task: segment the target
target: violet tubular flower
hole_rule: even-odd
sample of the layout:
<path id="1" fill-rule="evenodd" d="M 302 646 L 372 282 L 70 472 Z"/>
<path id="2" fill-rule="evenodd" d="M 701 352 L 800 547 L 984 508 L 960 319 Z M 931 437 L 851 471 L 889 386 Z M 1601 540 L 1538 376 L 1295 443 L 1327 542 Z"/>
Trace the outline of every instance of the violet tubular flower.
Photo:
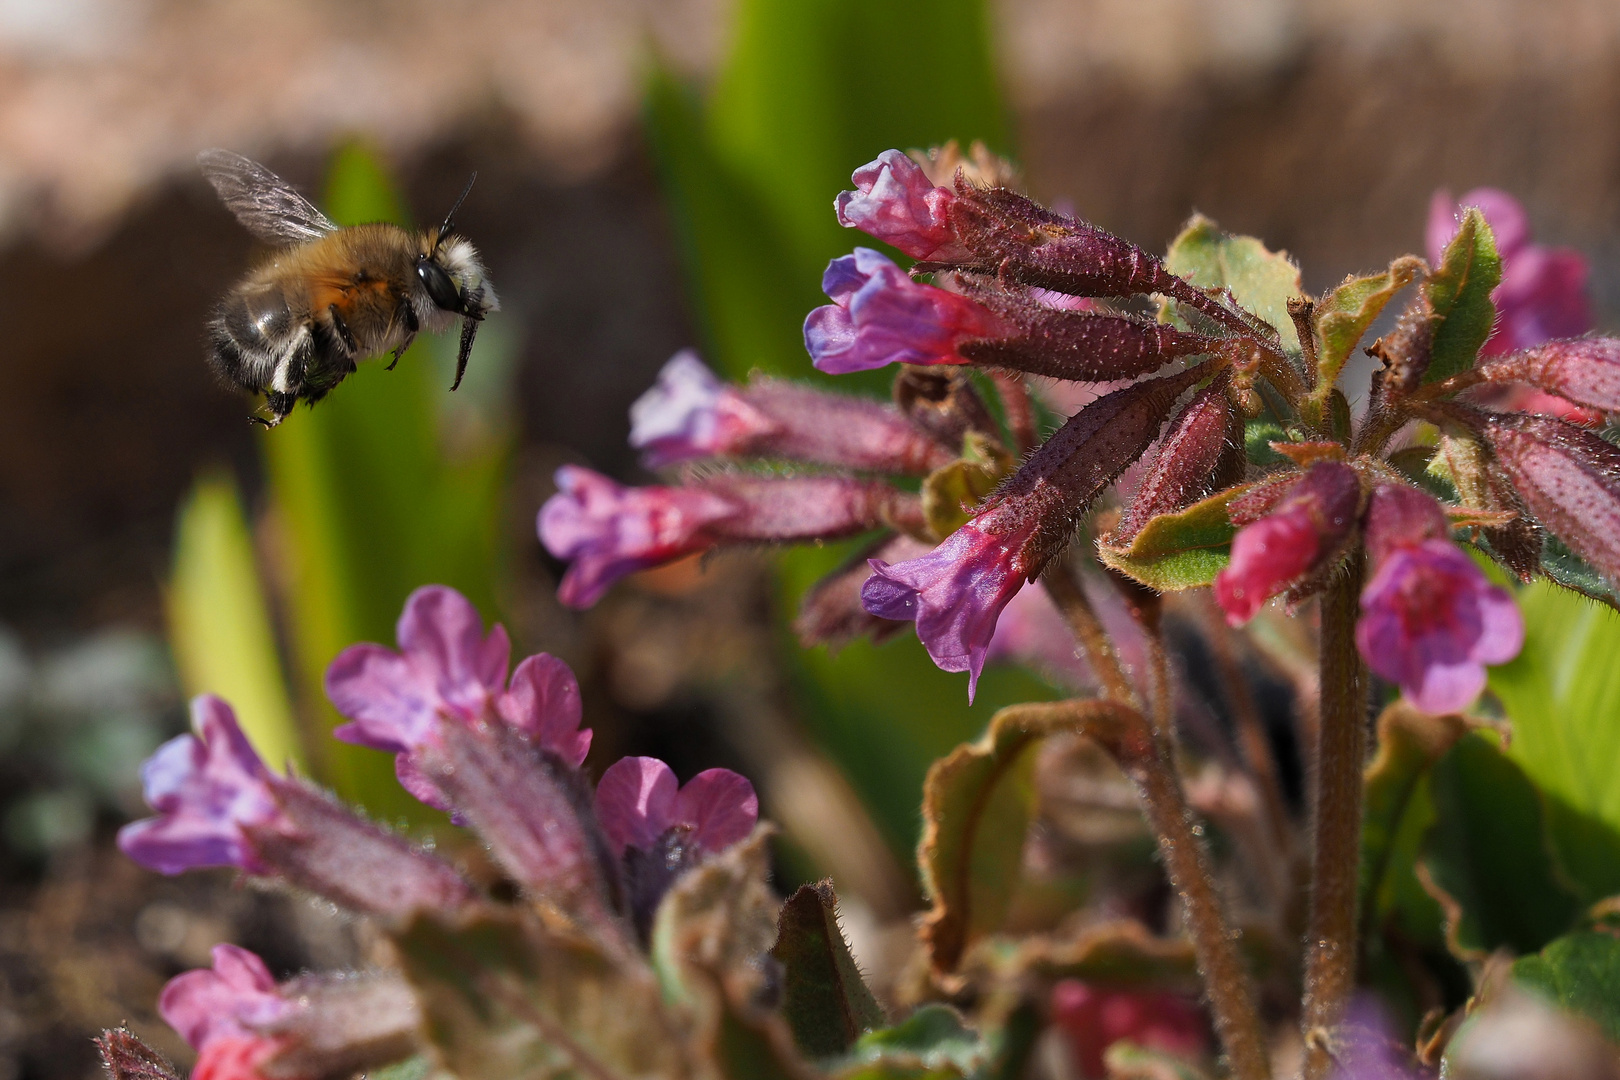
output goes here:
<path id="1" fill-rule="evenodd" d="M 884 367 L 892 362 L 922 365 L 966 363 L 957 348 L 963 341 L 1004 335 L 1012 329 L 976 301 L 934 286 L 917 283 L 887 257 L 871 249 L 857 248 L 853 254 L 832 260 L 823 278 L 823 290 L 834 303 L 812 310 L 804 325 L 804 341 L 815 367 L 832 375 Z"/>
<path id="2" fill-rule="evenodd" d="M 718 380 L 690 348 L 676 353 L 662 368 L 654 385 L 631 405 L 630 446 L 643 451 L 643 463 L 654 469 L 677 462 L 736 453 L 777 429 L 775 423 L 746 401 L 736 389 Z"/>
<path id="3" fill-rule="evenodd" d="M 1470 705 L 1486 685 L 1485 665 L 1505 663 L 1517 655 L 1523 643 L 1525 624 L 1510 594 L 1489 582 L 1469 557 L 1449 540 L 1449 525 L 1438 503 L 1420 491 L 1396 485 L 1383 485 L 1374 491 L 1367 514 L 1367 542 L 1374 570 L 1361 596 L 1361 616 L 1354 631 L 1357 648 L 1375 673 L 1399 685 L 1405 698 L 1417 709 L 1432 714 L 1456 713 Z"/>
<path id="4" fill-rule="evenodd" d="M 855 171 L 851 178 L 857 190 L 841 192 L 835 200 L 835 213 L 841 226 L 857 228 L 914 258 L 942 260 L 968 256 L 954 243 L 948 220 L 949 205 L 956 197 L 951 189 L 934 185 L 920 166 L 900 150 L 889 150 Z"/>
<path id="5" fill-rule="evenodd" d="M 666 763 L 651 757 L 625 757 L 607 768 L 596 788 L 595 811 L 603 831 L 619 860 L 631 915 L 645 936 L 661 896 L 683 872 L 749 836 L 758 822 L 758 798 L 751 783 L 743 776 L 723 768 L 705 770 L 681 786 Z"/>
<path id="6" fill-rule="evenodd" d="M 244 831 L 249 827 L 290 826 L 270 785 L 271 775 L 241 730 L 228 703 L 213 695 L 202 695 L 191 702 L 192 733 L 166 742 L 141 768 L 145 798 L 158 815 L 123 826 L 118 835 L 119 849 L 140 865 L 170 876 L 194 868 L 231 866 L 253 873 L 267 872 Z"/>

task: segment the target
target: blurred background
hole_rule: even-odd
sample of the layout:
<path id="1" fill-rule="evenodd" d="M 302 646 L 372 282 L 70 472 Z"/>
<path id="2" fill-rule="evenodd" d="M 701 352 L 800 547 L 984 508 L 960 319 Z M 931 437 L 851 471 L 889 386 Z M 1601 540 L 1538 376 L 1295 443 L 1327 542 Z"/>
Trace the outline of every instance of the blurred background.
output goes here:
<path id="1" fill-rule="evenodd" d="M 556 566 L 535 542 L 534 515 L 564 461 L 647 482 L 626 444 L 628 406 L 675 349 L 695 344 L 720 372 L 811 375 L 798 335 L 826 261 L 855 245 L 830 214 L 850 171 L 884 149 L 979 138 L 1022 163 L 1031 192 L 1157 250 L 1194 209 L 1293 253 L 1310 292 L 1418 249 L 1432 191 L 1501 186 L 1526 202 L 1538 240 L 1586 253 L 1600 329 L 1620 324 L 1620 7 L 1603 0 L 617 0 L 484 0 L 0 0 L 0 1080 L 92 1075 L 91 1032 L 126 1019 L 177 1055 L 152 1013 L 160 983 L 227 938 L 254 948 L 281 971 L 358 962 L 365 936 L 326 910 L 203 874 L 170 881 L 137 869 L 110 846 L 117 825 L 140 812 L 138 762 L 184 725 L 184 698 L 205 689 L 232 698 L 259 747 L 408 828 L 440 827 L 396 791 L 385 755 L 334 745 L 318 676 L 352 640 L 388 641 L 404 596 L 431 580 L 455 584 L 512 631 L 519 653 L 556 652 L 581 675 L 597 767 L 627 752 L 665 757 L 682 777 L 721 764 L 751 775 L 782 832 L 778 884 L 833 874 L 857 951 L 872 964 L 918 898 L 910 863 L 922 771 L 1008 702 L 1055 692 L 1026 671 L 991 671 L 970 710 L 961 677 L 936 673 L 913 641 L 802 653 L 785 627 L 801 590 L 847 550 L 734 553 L 641 576 L 583 615 L 555 604 Z M 197 175 L 194 156 L 210 145 L 255 156 L 312 194 L 338 220 L 437 221 L 474 170 L 480 177 L 458 220 L 484 253 L 504 308 L 480 336 L 463 390 L 449 396 L 451 343 L 422 341 L 391 375 L 374 364 L 273 433 L 246 424 L 252 403 L 217 386 L 203 360 L 203 320 L 258 250 Z"/>

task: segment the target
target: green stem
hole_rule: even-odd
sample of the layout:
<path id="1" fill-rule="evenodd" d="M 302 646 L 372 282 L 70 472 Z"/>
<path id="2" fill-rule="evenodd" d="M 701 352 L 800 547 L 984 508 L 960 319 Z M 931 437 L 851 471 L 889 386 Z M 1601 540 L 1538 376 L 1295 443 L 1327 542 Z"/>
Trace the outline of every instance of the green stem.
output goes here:
<path id="1" fill-rule="evenodd" d="M 1367 742 L 1367 691 L 1365 670 L 1353 639 L 1363 572 L 1362 554 L 1356 552 L 1346 573 L 1328 586 L 1321 599 L 1320 703 L 1313 816 L 1314 841 L 1312 883 L 1306 934 L 1304 995 L 1301 1028 L 1307 1049 L 1304 1078 L 1314 1080 L 1328 1076 L 1334 1065 L 1323 1038 L 1342 1022 L 1355 982 L 1357 962 L 1356 919 L 1362 814 L 1363 769 Z"/>

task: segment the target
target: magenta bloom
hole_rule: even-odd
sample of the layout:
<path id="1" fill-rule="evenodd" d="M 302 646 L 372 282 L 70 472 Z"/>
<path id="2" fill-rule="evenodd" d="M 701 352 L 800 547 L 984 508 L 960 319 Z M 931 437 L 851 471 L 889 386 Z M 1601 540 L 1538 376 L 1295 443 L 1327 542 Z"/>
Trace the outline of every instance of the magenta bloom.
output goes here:
<path id="1" fill-rule="evenodd" d="M 1053 1024 L 1063 1034 L 1075 1066 L 1083 1077 L 1098 1078 L 1108 1075 L 1103 1055 L 1112 1044 L 1122 1040 L 1195 1060 L 1208 1052 L 1209 1024 L 1197 1006 L 1187 999 L 1168 992 L 1101 988 L 1069 977 L 1056 983 L 1051 990 L 1050 1005 Z"/>
<path id="2" fill-rule="evenodd" d="M 651 852 L 671 829 L 682 829 L 684 842 L 713 855 L 749 836 L 758 821 L 758 801 L 753 786 L 746 778 L 730 770 L 718 768 L 699 773 L 682 787 L 666 763 L 651 757 L 624 757 L 607 768 L 598 784 L 595 799 L 597 817 L 615 852 L 622 855 L 628 847 Z"/>
<path id="3" fill-rule="evenodd" d="M 537 526 L 541 541 L 554 557 L 573 561 L 561 583 L 558 596 L 564 604 L 578 608 L 590 607 L 613 583 L 630 574 L 712 546 L 715 540 L 708 528 L 738 513 L 738 505 L 717 495 L 692 488 L 648 487 L 628 489 L 591 470 L 565 465 L 555 474 L 559 491 L 542 506 Z"/>
<path id="4" fill-rule="evenodd" d="M 920 166 L 899 150 L 887 150 L 875 160 L 856 170 L 851 179 L 858 190 L 842 192 L 835 200 L 835 212 L 841 225 L 860 229 L 880 240 L 885 241 L 912 258 L 950 260 L 968 255 L 955 244 L 947 220 L 948 207 L 955 197 L 951 189 L 934 186 Z"/>
<path id="5" fill-rule="evenodd" d="M 118 835 L 119 848 L 138 864 L 169 876 L 201 867 L 232 866 L 253 873 L 265 872 L 243 833 L 246 827 L 280 823 L 284 815 L 270 785 L 270 774 L 240 728 L 230 706 L 217 696 L 201 695 L 191 702 L 193 734 L 182 735 L 164 744 L 141 768 L 145 800 L 160 815 L 123 826 Z"/>
<path id="6" fill-rule="evenodd" d="M 1487 664 L 1503 664 L 1517 655 L 1525 638 L 1523 620 L 1509 593 L 1491 584 L 1470 558 L 1449 540 L 1433 539 L 1394 548 L 1381 560 L 1361 596 L 1362 615 L 1356 627 L 1357 647 L 1375 673 L 1399 685 L 1408 702 L 1431 715 L 1457 712 L 1470 705 L 1485 687 Z"/>
<path id="7" fill-rule="evenodd" d="M 201 1052 L 218 1040 L 244 1036 L 257 1038 L 256 1029 L 277 1022 L 299 1007 L 282 997 L 268 969 L 258 955 L 232 944 L 218 944 L 212 950 L 213 968 L 189 970 L 168 981 L 157 1003 L 161 1017 L 195 1049 Z"/>
<path id="8" fill-rule="evenodd" d="M 582 713 L 577 682 L 565 663 L 544 653 L 522 661 L 506 685 L 510 646 L 505 630 L 497 623 L 486 637 L 478 611 L 462 594 L 445 586 L 426 586 L 410 594 L 396 627 L 399 652 L 368 642 L 347 647 L 329 666 L 324 683 L 334 707 L 351 721 L 333 732 L 338 739 L 397 754 L 396 771 L 407 790 L 430 805 L 444 808 L 442 796 L 417 770 L 411 755 L 434 739 L 441 724 L 448 721 L 474 726 L 497 717 L 573 767 L 581 765 L 590 746 L 591 731 L 579 729 Z"/>
<path id="9" fill-rule="evenodd" d="M 681 461 L 726 455 L 774 430 L 776 425 L 733 388 L 719 381 L 691 349 L 676 353 L 660 371 L 657 382 L 631 406 L 630 446 L 644 451 L 643 462 L 653 469 Z"/>
<path id="10" fill-rule="evenodd" d="M 818 369 L 833 375 L 882 367 L 890 363 L 931 364 L 965 364 L 957 349 L 963 341 L 1002 335 L 1009 332 L 991 312 L 969 298 L 929 285 L 917 283 L 888 258 L 871 249 L 859 248 L 851 255 L 832 260 L 823 278 L 823 290 L 835 303 L 812 310 L 803 327 L 806 347 Z"/>
<path id="11" fill-rule="evenodd" d="M 1321 462 L 1313 466 L 1271 512 L 1241 528 L 1232 541 L 1230 562 L 1214 579 L 1214 595 L 1233 627 L 1252 619 L 1265 602 L 1299 580 L 1339 549 L 1355 523 L 1361 495 L 1360 481 L 1352 468 L 1337 462 Z"/>
<path id="12" fill-rule="evenodd" d="M 1437 191 L 1432 199 L 1427 234 L 1430 262 L 1437 264 L 1458 227 L 1458 215 L 1463 207 L 1477 206 L 1491 226 L 1502 261 L 1502 280 L 1492 295 L 1499 314 L 1499 323 L 1481 353 L 1485 356 L 1505 354 L 1553 339 L 1580 335 L 1592 330 L 1593 322 L 1586 288 L 1589 268 L 1586 258 L 1574 250 L 1536 245 L 1531 238 L 1528 217 L 1522 205 L 1508 193 L 1491 187 L 1470 191 L 1454 204 L 1447 191 Z"/>
<path id="13" fill-rule="evenodd" d="M 1008 533 L 997 532 L 987 520 L 997 512 L 991 511 L 964 525 L 925 556 L 892 565 L 876 559 L 870 561 L 874 572 L 862 588 L 862 604 L 867 612 L 880 618 L 916 621 L 918 636 L 936 665 L 944 671 L 970 673 L 969 700 L 971 701 L 1002 611 L 1030 577 L 1021 551 L 1040 522 L 1034 518 Z"/>

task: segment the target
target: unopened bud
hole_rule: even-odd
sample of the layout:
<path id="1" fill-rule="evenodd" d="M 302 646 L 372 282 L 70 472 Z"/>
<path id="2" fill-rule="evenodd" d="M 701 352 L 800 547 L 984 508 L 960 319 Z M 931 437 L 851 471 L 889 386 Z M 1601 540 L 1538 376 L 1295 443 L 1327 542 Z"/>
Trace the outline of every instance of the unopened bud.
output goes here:
<path id="1" fill-rule="evenodd" d="M 957 349 L 961 356 L 974 363 L 1066 380 L 1101 381 L 1131 378 L 1155 371 L 1173 359 L 1211 352 L 1217 339 L 1128 316 L 1065 310 L 1037 304 L 1025 298 L 985 291 L 972 294 L 1014 330 L 1002 336 L 962 342 Z"/>
<path id="2" fill-rule="evenodd" d="M 1227 397 L 1227 379 L 1218 378 L 1198 393 L 1171 423 L 1134 497 L 1126 507 L 1120 524 L 1109 543 L 1126 545 L 1152 517 L 1179 510 L 1209 493 L 1215 473 L 1233 444 L 1235 413 Z M 1242 447 L 1240 431 L 1235 445 Z"/>
<path id="3" fill-rule="evenodd" d="M 1475 369 L 1489 382 L 1510 382 L 1527 384 L 1570 401 L 1605 413 L 1620 411 L 1620 338 L 1580 338 L 1575 340 L 1552 341 L 1524 351 L 1482 360 Z"/>

